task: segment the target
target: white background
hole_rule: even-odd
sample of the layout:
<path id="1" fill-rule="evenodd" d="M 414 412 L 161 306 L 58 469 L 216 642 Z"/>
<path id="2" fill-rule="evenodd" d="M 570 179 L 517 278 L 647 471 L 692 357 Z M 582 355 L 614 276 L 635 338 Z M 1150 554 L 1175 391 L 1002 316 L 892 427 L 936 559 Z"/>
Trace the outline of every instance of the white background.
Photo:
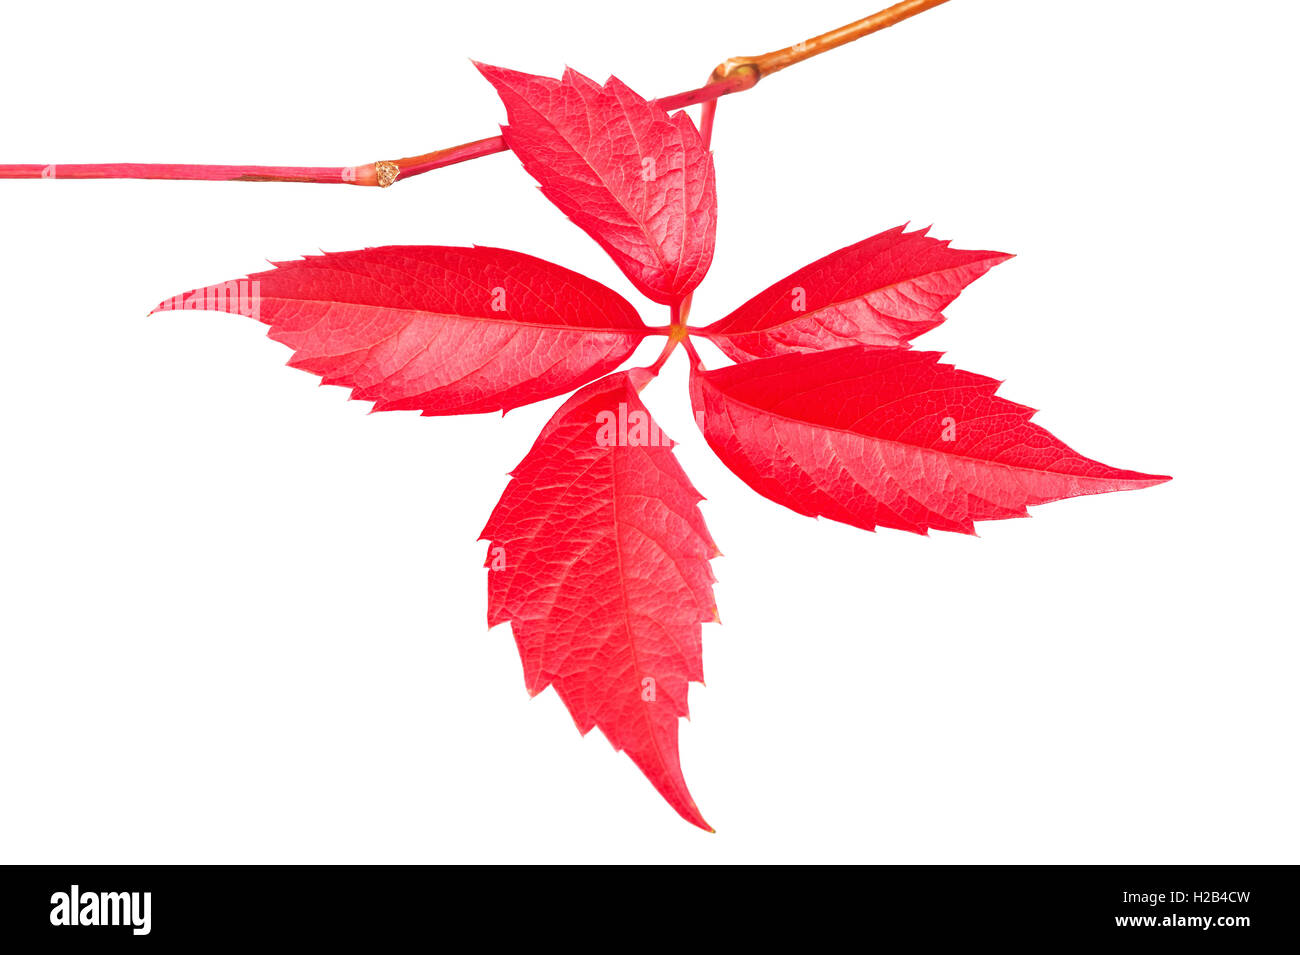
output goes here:
<path id="1" fill-rule="evenodd" d="M 435 419 L 369 409 L 297 370 L 255 321 L 211 312 L 145 316 L 159 299 L 306 253 L 396 243 L 497 244 L 545 256 L 612 286 L 664 321 L 506 153 L 379 190 L 338 186 L 144 182 L 0 181 L 3 346 L 0 571 L 0 859 L 6 862 L 739 861 L 1237 863 L 1298 862 L 1296 735 L 1296 196 L 1294 4 L 955 2 L 786 72 L 721 103 L 714 143 L 720 195 L 719 249 L 692 316 L 702 324 L 823 253 L 909 220 L 963 246 L 1019 253 L 969 289 L 922 344 L 1006 383 L 1003 395 L 1043 409 L 1037 420 L 1084 453 L 1118 466 L 1176 476 L 1164 487 L 1046 505 L 1031 520 L 983 524 L 979 538 L 863 531 L 794 515 L 757 496 L 713 459 L 689 416 L 682 354 L 644 395 L 698 488 L 724 558 L 715 561 L 723 626 L 704 627 L 707 688 L 694 687 L 681 741 L 686 776 L 715 836 L 684 824 L 598 731 L 581 739 L 553 691 L 529 701 L 508 627 L 487 631 L 481 528 L 507 478 L 561 398 L 501 416 Z M 415 153 L 492 134 L 504 113 L 468 58 L 554 75 L 566 64 L 656 96 L 700 85 L 719 59 L 777 48 L 865 14 L 875 3 L 314 3 L 129 3 L 10 7 L 5 14 L 0 162 L 150 161 L 348 165 Z"/>

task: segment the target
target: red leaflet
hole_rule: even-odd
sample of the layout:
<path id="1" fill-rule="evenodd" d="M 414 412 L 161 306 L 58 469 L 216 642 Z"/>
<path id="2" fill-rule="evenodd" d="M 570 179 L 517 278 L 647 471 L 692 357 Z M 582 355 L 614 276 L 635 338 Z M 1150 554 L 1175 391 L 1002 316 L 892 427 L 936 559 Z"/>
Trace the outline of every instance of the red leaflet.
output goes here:
<path id="1" fill-rule="evenodd" d="M 526 687 L 533 696 L 553 684 L 583 734 L 597 725 L 615 748 L 626 752 L 679 814 L 699 827 L 709 829 L 688 791 L 678 762 L 678 717 L 687 716 L 688 681 L 702 681 L 701 623 L 717 620 L 709 560 L 718 554 L 697 505 L 702 498 L 692 486 L 637 394 L 651 376 L 644 368 L 607 377 L 580 390 L 557 411 L 519 466 L 481 535 L 489 541 L 489 627 L 510 620 L 523 663 Z"/>
<path id="2" fill-rule="evenodd" d="M 973 521 L 1027 516 L 1026 506 L 1074 496 L 1146 487 L 1169 478 L 1116 469 L 1082 456 L 1030 421 L 1033 410 L 994 395 L 999 382 L 939 363 L 940 353 L 852 346 L 827 352 L 785 355 L 692 374 L 691 391 L 696 417 L 710 445 L 731 470 L 762 495 L 808 516 L 820 515 L 871 530 L 878 525 L 926 534 L 930 528 L 973 534 Z"/>
<path id="3" fill-rule="evenodd" d="M 561 80 L 475 64 L 496 89 L 506 107 L 510 125 L 501 128 L 506 142 L 541 187 L 544 194 L 608 252 L 641 293 L 662 305 L 678 302 L 698 285 L 709 268 L 714 250 L 716 196 L 712 158 L 689 117 L 680 111 L 670 117 L 662 107 L 641 97 L 613 76 L 603 87 L 574 70 L 566 70 Z"/>
<path id="4" fill-rule="evenodd" d="M 779 281 L 700 333 L 714 341 L 728 356 L 738 361 L 793 352 L 821 351 L 853 344 L 900 346 L 944 321 L 943 311 L 964 288 L 995 265 L 1013 257 L 1003 252 L 952 250 L 948 242 L 929 238 L 924 230 L 907 233 L 900 226 L 827 255 Z"/>
<path id="5" fill-rule="evenodd" d="M 295 349 L 290 365 L 321 375 L 325 383 L 351 387 L 353 399 L 375 401 L 375 410 L 418 410 L 427 416 L 506 410 L 566 392 L 613 369 L 628 357 L 648 331 L 631 304 L 609 288 L 560 266 L 517 252 L 485 247 L 389 246 L 276 263 L 276 269 L 172 298 L 155 309 L 207 308 L 246 314 L 271 326 L 268 336 Z"/>

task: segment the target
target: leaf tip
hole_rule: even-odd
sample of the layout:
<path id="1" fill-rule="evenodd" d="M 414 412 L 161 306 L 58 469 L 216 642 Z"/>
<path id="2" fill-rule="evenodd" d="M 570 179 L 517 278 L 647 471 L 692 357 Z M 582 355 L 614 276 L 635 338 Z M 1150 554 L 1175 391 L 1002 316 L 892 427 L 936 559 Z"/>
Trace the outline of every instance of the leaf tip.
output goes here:
<path id="1" fill-rule="evenodd" d="M 690 816 L 684 816 L 687 820 L 697 827 L 711 834 L 715 834 L 716 830 L 704 819 L 699 809 L 692 800 L 689 804 Z"/>

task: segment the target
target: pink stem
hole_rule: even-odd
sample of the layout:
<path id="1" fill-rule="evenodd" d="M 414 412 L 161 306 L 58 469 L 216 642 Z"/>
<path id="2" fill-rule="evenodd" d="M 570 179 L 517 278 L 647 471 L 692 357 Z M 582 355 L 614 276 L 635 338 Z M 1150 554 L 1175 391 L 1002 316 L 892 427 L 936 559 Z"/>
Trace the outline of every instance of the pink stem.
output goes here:
<path id="1" fill-rule="evenodd" d="M 717 98 L 704 102 L 701 111 L 700 128 L 700 135 L 704 148 L 707 152 L 711 147 L 711 140 L 717 106 Z M 674 309 L 672 317 L 672 324 L 686 326 L 693 298 L 693 291 L 685 296 L 684 300 Z M 699 367 L 703 366 L 688 337 L 686 341 L 688 352 Z"/>
<path id="2" fill-rule="evenodd" d="M 689 336 L 683 340 L 683 345 L 694 365 L 695 369 L 702 371 L 706 370 L 705 366 Z"/>
<path id="3" fill-rule="evenodd" d="M 668 358 L 678 343 L 678 339 L 670 337 L 666 342 L 657 359 L 649 366 L 645 369 L 653 376 L 657 376 Z"/>
<path id="4" fill-rule="evenodd" d="M 508 148 L 502 136 L 495 136 L 413 157 L 397 160 L 396 165 L 401 169 L 396 178 L 400 180 L 408 178 L 443 167 L 497 153 L 507 151 Z"/>
<path id="5" fill-rule="evenodd" d="M 504 137 L 495 136 L 413 157 L 395 160 L 401 171 L 395 178 L 399 181 L 436 169 L 508 150 Z M 703 102 L 707 111 L 714 105 L 719 97 L 751 88 L 757 81 L 757 75 L 748 71 L 743 71 L 720 80 L 712 81 L 702 87 L 659 99 L 656 102 L 668 112 Z"/>
<path id="6" fill-rule="evenodd" d="M 295 167 L 133 163 L 105 164 L 36 164 L 0 165 L 0 179 L 27 179 L 42 178 L 65 179 L 148 179 L 332 183 L 372 186 L 385 185 L 440 168 L 508 150 L 503 137 L 495 136 L 383 164 L 396 170 L 396 175 L 383 182 L 374 163 L 351 167 Z M 707 109 L 718 97 L 750 88 L 758 81 L 756 75 L 745 71 L 695 89 L 660 99 L 659 104 L 669 111 L 704 102 Z"/>
<path id="7" fill-rule="evenodd" d="M 291 167 L 142 164 L 102 164 L 60 166 L 32 165 L 0 165 L 0 178 L 122 178 L 310 182 L 382 186 L 441 167 L 507 150 L 506 144 L 500 135 L 396 161 L 383 161 L 355 167 Z M 705 86 L 660 99 L 658 104 L 670 111 L 705 102 L 701 126 L 707 145 L 713 121 L 712 103 L 719 97 L 752 88 L 761 78 L 885 28 L 946 2 L 948 0 L 901 0 L 889 8 L 790 47 L 749 58 L 732 58 L 719 65 Z"/>
<path id="8" fill-rule="evenodd" d="M 702 107 L 700 123 L 700 135 L 705 149 L 709 150 L 711 146 L 711 140 L 717 106 L 717 99 L 706 102 Z"/>
<path id="9" fill-rule="evenodd" d="M 297 182 L 333 184 L 376 185 L 372 169 L 369 182 L 363 181 L 366 174 L 364 167 L 323 167 L 255 166 L 142 163 L 110 163 L 106 164 L 36 164 L 0 165 L 0 179 L 169 179 L 173 180 Z"/>

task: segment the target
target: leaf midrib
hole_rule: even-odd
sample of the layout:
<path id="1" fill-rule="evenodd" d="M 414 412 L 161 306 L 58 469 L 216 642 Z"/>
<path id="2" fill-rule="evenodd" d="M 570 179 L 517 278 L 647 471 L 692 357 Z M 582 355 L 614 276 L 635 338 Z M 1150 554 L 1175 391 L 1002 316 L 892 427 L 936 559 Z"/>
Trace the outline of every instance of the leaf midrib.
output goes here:
<path id="1" fill-rule="evenodd" d="M 447 319 L 458 319 L 468 321 L 476 321 L 513 326 L 521 326 L 562 331 L 622 333 L 644 337 L 649 331 L 648 327 L 643 329 L 587 325 L 563 325 L 506 318 L 500 318 L 391 305 L 373 305 L 330 299 L 318 299 L 261 295 L 260 301 L 299 303 L 309 303 L 344 306 L 357 309 L 386 310 Z"/>
<path id="2" fill-rule="evenodd" d="M 1123 480 L 1127 481 L 1142 480 L 1137 478 L 1110 478 L 1076 474 L 996 461 L 971 455 L 937 449 L 923 445 L 861 432 L 833 425 L 816 423 L 764 408 L 731 395 L 706 380 L 707 385 L 717 391 L 724 399 L 752 409 L 757 412 L 795 424 L 854 436 L 858 438 L 974 462 L 984 466 L 1084 480 L 1102 481 L 1111 480 Z M 944 389 L 929 389 L 929 391 L 941 391 Z M 1085 457 L 1073 452 L 1079 458 Z M 919 391 L 918 395 L 927 393 Z"/>

